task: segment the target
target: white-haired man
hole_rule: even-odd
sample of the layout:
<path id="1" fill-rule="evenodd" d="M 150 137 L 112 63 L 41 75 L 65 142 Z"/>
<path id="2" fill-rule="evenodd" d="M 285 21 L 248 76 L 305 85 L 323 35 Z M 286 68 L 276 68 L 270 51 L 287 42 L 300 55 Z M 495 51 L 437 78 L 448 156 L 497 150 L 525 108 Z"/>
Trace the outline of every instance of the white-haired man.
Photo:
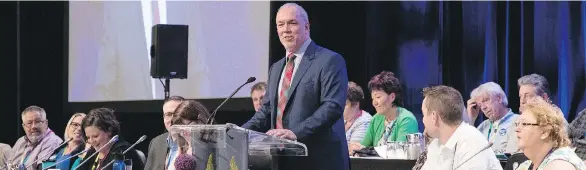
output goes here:
<path id="1" fill-rule="evenodd" d="M 488 119 L 484 121 L 477 127 L 483 134 L 489 142 L 493 143 L 493 149 L 497 155 L 502 155 L 506 153 L 516 153 L 518 150 L 514 121 L 518 118 L 518 114 L 513 113 L 511 109 L 508 106 L 508 102 L 507 97 L 500 85 L 493 82 L 487 82 L 478 87 L 471 92 L 471 96 L 467 103 L 467 111 L 473 123 L 481 110 Z"/>

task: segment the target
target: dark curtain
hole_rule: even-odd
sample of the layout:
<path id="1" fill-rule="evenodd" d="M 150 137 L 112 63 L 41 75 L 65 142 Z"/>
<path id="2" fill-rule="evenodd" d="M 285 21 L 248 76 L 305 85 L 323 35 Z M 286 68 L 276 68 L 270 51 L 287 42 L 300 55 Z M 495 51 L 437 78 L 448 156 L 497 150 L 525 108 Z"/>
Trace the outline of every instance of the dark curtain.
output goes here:
<path id="1" fill-rule="evenodd" d="M 518 112 L 519 103 L 517 79 L 524 75 L 535 73 L 541 74 L 547 78 L 551 87 L 551 99 L 566 113 L 566 118 L 571 121 L 577 112 L 586 107 L 584 88 L 585 41 L 584 36 L 586 15 L 585 10 L 586 4 L 580 2 L 426 2 L 298 2 L 308 11 L 312 39 L 318 44 L 344 55 L 347 63 L 349 80 L 358 83 L 367 93 L 361 107 L 374 115 L 367 84 L 370 78 L 384 70 L 393 71 L 403 83 L 404 106 L 411 111 L 421 120 L 422 88 L 430 85 L 445 84 L 458 89 L 462 94 L 465 101 L 469 99 L 471 91 L 482 83 L 493 81 L 501 85 L 509 100 L 509 107 Z M 278 9 L 284 2 L 271 2 L 271 64 L 282 58 L 284 52 L 277 35 L 275 27 L 275 15 Z M 483 121 L 482 115 L 477 121 Z M 420 131 L 424 127 L 420 122 Z"/>
<path id="2" fill-rule="evenodd" d="M 586 107 L 584 88 L 586 70 L 584 66 L 585 60 L 584 47 L 585 13 L 586 4 L 581 2 L 455 2 L 443 3 L 444 14 L 443 18 L 446 22 L 442 32 L 450 36 L 443 36 L 444 45 L 442 49 L 444 76 L 444 84 L 448 84 L 458 88 L 463 93 L 465 100 L 469 97 L 469 93 L 480 84 L 489 81 L 493 81 L 501 85 L 508 96 L 509 106 L 518 113 L 519 101 L 517 79 L 524 75 L 535 73 L 542 75 L 548 79 L 551 92 L 550 96 L 556 105 L 560 107 L 567 119 L 571 121 L 577 112 Z"/>
<path id="3" fill-rule="evenodd" d="M 64 106 L 67 102 L 67 41 L 66 36 L 68 25 L 66 2 L 0 2 L 1 20 L 3 25 L 0 29 L 3 59 L 0 63 L 0 68 L 3 74 L 1 94 L 3 114 L 0 118 L 0 126 L 1 130 L 0 142 L 8 144 L 12 146 L 18 138 L 24 136 L 21 119 L 21 111 L 31 105 L 36 105 L 44 108 L 47 113 L 48 125 L 59 137 L 63 135 L 65 125 L 71 113 L 64 112 Z"/>

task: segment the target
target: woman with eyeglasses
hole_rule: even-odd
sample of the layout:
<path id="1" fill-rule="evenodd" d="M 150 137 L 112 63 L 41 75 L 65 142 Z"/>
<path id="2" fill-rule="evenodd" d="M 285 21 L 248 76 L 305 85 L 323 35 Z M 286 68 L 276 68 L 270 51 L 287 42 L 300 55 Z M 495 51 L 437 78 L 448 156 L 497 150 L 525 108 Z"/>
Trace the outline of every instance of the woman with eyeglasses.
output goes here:
<path id="1" fill-rule="evenodd" d="M 81 124 L 83 120 L 86 115 L 83 113 L 74 113 L 69 120 L 66 126 L 64 134 L 64 139 L 69 141 L 63 148 L 58 150 L 54 155 L 49 158 L 51 164 L 61 162 L 53 167 L 57 169 L 66 170 L 73 169 L 73 164 L 79 164 L 82 158 L 78 157 L 69 159 L 66 159 L 84 150 L 85 146 L 85 142 L 82 133 Z"/>
<path id="2" fill-rule="evenodd" d="M 515 121 L 519 149 L 522 150 L 529 160 L 522 163 L 516 170 L 586 170 L 586 165 L 582 161 L 569 146 L 570 140 L 565 132 L 564 119 L 561 115 L 563 115 L 549 103 L 540 98 L 536 98 L 521 107 L 522 115 Z"/>

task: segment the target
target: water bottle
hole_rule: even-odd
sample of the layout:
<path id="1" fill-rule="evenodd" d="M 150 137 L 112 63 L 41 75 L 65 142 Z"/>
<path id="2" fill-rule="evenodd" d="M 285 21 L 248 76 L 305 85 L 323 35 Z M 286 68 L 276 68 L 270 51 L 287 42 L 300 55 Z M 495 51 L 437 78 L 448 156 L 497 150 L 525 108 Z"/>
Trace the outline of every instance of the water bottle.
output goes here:
<path id="1" fill-rule="evenodd" d="M 115 153 L 114 156 L 115 156 L 115 160 L 112 166 L 113 166 L 113 169 L 111 170 L 125 170 L 126 168 L 126 164 L 124 162 L 125 157 L 124 156 L 122 153 Z"/>

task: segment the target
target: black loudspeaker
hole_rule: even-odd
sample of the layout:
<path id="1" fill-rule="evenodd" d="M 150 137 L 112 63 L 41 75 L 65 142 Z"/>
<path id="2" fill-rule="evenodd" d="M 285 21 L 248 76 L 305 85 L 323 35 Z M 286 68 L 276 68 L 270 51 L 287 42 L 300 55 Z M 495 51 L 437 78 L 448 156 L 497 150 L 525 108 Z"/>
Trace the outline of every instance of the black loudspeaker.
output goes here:
<path id="1" fill-rule="evenodd" d="M 179 79 L 187 79 L 188 57 L 188 25 L 182 25 L 156 24 L 152 28 L 152 45 L 150 50 L 151 60 L 151 68 L 150 73 L 152 78 Z"/>

